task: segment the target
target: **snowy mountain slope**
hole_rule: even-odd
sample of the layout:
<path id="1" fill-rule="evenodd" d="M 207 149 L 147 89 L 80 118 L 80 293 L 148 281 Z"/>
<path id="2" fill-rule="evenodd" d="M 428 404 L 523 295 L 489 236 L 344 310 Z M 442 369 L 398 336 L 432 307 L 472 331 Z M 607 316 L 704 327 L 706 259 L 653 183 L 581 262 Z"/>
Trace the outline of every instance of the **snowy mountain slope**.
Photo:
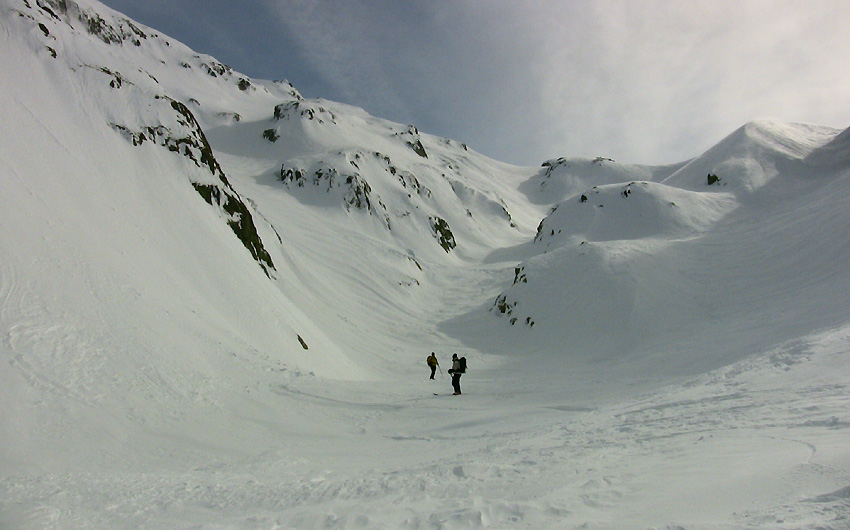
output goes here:
<path id="1" fill-rule="evenodd" d="M 663 181 L 666 184 L 691 190 L 703 190 L 711 174 L 719 180 L 713 184 L 722 187 L 726 191 L 734 191 L 739 197 L 754 193 L 780 174 L 798 174 L 806 170 L 802 160 L 815 149 L 822 146 L 834 138 L 837 131 L 831 128 L 797 124 L 790 124 L 769 120 L 761 120 L 744 125 L 701 156 L 693 160 Z"/>
<path id="2" fill-rule="evenodd" d="M 638 181 L 595 186 L 557 205 L 541 223 L 527 258 L 516 267 L 513 284 L 499 295 L 490 310 L 509 324 L 529 329 L 513 338 L 498 337 L 524 346 L 531 337 L 543 352 L 567 342 L 572 356 L 619 357 L 639 352 L 644 358 L 657 356 L 656 363 L 674 371 L 707 369 L 748 353 L 754 345 L 734 343 L 736 330 L 764 327 L 774 330 L 758 348 L 766 348 L 800 334 L 843 323 L 850 277 L 832 266 L 847 258 L 847 247 L 833 235 L 847 233 L 850 223 L 844 203 L 848 166 L 815 168 L 804 160 L 832 138 L 840 138 L 838 131 L 799 125 L 782 125 L 763 122 L 746 126 L 659 183 Z M 704 171 L 737 165 L 739 173 L 709 185 Z M 703 174 L 701 185 L 691 176 L 687 187 L 672 187 L 697 171 Z M 813 304 L 825 309 L 791 313 L 786 307 L 804 308 Z M 694 340 L 717 335 L 725 339 Z M 764 181 L 768 165 L 773 173 Z"/>
<path id="3" fill-rule="evenodd" d="M 347 105 L 303 98 L 289 83 L 253 80 L 91 0 L 0 0 L 2 87 L 0 165 L 0 528 L 642 528 L 843 528 L 848 510 L 848 278 L 847 131 L 774 122 L 750 123 L 692 161 L 654 167 L 565 158 L 522 169 L 484 158 L 462 144 L 379 119 Z M 446 397 L 448 355 L 457 350 L 471 361 L 462 397 Z M 436 382 L 428 381 L 423 357 L 436 350 L 443 366 Z"/>
<path id="4" fill-rule="evenodd" d="M 847 129 L 835 137 L 827 143 L 817 148 L 806 157 L 805 161 L 808 165 L 816 167 L 825 166 L 838 167 L 846 167 L 850 160 L 850 129 Z"/>
<path id="5" fill-rule="evenodd" d="M 593 186 L 622 183 L 634 180 L 651 181 L 660 181 L 682 167 L 685 163 L 674 164 L 667 166 L 644 166 L 620 163 L 608 158 L 598 157 L 594 159 L 561 158 L 544 162 L 541 171 L 532 178 L 523 183 L 521 188 L 531 202 L 538 204 L 554 205 L 584 191 Z"/>
<path id="6" fill-rule="evenodd" d="M 288 199 L 298 195 L 278 179 L 283 156 L 256 173 L 230 175 L 207 140 L 206 128 L 230 123 L 241 137 L 243 120 L 272 119 L 275 106 L 302 98 L 288 84 L 253 81 L 93 2 L 18 2 L 3 3 L 4 71 L 17 74 L 6 78 L 3 100 L 5 130 L 17 132 L 3 143 L 3 320 L 9 403 L 29 395 L 32 402 L 44 402 L 16 421 L 19 410 L 5 409 L 4 426 L 15 425 L 3 460 L 9 464 L 41 460 L 46 467 L 70 462 L 59 452 L 47 450 L 61 441 L 84 452 L 92 433 L 118 447 L 135 438 L 159 438 L 150 431 L 171 431 L 170 422 L 205 423 L 222 410 L 253 418 L 267 405 L 243 394 L 248 389 L 312 374 L 341 379 L 375 377 L 400 357 L 399 322 L 427 337 L 432 333 L 421 318 L 439 313 L 439 287 L 417 294 L 419 285 L 440 272 L 423 270 L 424 258 L 442 259 L 446 268 L 458 260 L 440 245 L 441 230 L 460 244 L 458 252 L 474 252 L 495 232 L 520 237 L 497 194 L 487 187 L 489 169 L 508 176 L 511 168 L 471 153 L 457 143 L 421 135 L 413 130 L 371 118 L 355 111 L 341 113 L 340 124 L 360 124 L 321 136 L 317 157 L 333 155 L 342 143 L 370 129 L 374 144 L 401 161 L 390 166 L 386 156 L 348 143 L 354 155 L 369 156 L 382 170 L 369 180 L 383 193 L 395 193 L 389 211 L 401 218 L 416 217 L 405 238 L 398 238 L 366 211 L 349 212 L 330 194 L 326 200 L 336 211 L 318 210 Z M 237 192 L 234 178 L 246 177 L 245 188 L 275 172 L 275 193 L 265 214 L 255 208 L 264 198 L 249 199 Z M 413 167 L 436 192 L 425 189 L 407 167 L 422 158 L 417 144 L 431 151 L 425 168 Z M 403 190 L 412 184 L 424 191 L 415 205 Z M 221 447 L 235 450 L 243 438 L 224 435 Z M 452 165 L 480 172 L 466 181 Z M 319 220 L 293 230 L 297 220 L 317 215 Z M 439 219 L 457 219 L 456 237 Z M 76 407 L 57 405 L 74 395 L 80 398 Z M 258 133 L 256 144 L 275 146 Z M 224 159 L 232 146 L 222 141 Z M 479 224 L 467 220 L 475 214 L 483 219 Z"/>
<path id="7" fill-rule="evenodd" d="M 285 121 L 283 115 L 273 118 L 275 109 L 304 101 L 288 83 L 269 83 L 249 80 L 214 61 L 105 9 L 97 10 L 83 3 L 41 3 L 14 11 L 27 25 L 32 47 L 54 60 L 46 64 L 66 64 L 70 72 L 83 72 L 83 86 L 100 109 L 90 109 L 93 117 L 103 114 L 102 120 L 145 155 L 159 147 L 163 155 L 182 154 L 198 167 L 187 172 L 194 187 L 205 200 L 219 204 L 230 225 L 237 219 L 249 226 L 232 228 L 239 236 L 255 225 L 266 234 L 248 234 L 242 241 L 266 272 L 275 276 L 274 261 L 265 247 L 283 237 L 270 226 L 254 223 L 249 210 L 235 193 L 206 141 L 206 135 L 199 125 L 230 123 L 237 138 L 246 137 L 241 123 L 266 113 L 268 121 Z M 456 245 L 455 236 L 440 210 L 441 204 L 394 208 L 392 222 L 397 226 L 405 223 L 412 210 L 428 208 L 421 216 L 414 211 L 415 222 L 409 231 L 421 242 L 397 245 L 404 256 L 399 262 L 402 271 L 416 265 L 417 244 L 436 254 L 445 254 L 439 238 Z M 471 208 L 462 208 L 447 173 L 452 173 L 451 162 L 445 161 L 440 144 L 434 150 L 431 172 L 440 171 L 438 185 L 461 212 L 453 217 L 467 224 L 473 209 L 489 219 L 491 210 L 509 228 L 509 214 L 490 190 L 469 191 Z M 358 111 L 341 110 L 338 130 L 325 134 L 320 131 L 313 134 L 316 157 L 333 157 L 340 145 L 352 146 L 351 138 L 370 130 L 369 125 L 379 121 Z M 405 161 L 404 153 L 420 159 L 411 144 L 422 145 L 417 132 L 383 123 L 384 131 L 373 132 L 366 140 Z M 417 188 L 428 197 L 432 191 L 418 183 L 416 175 L 390 161 L 388 155 L 368 153 L 384 166 L 383 175 L 396 189 L 389 192 L 402 194 L 405 187 Z M 373 198 L 382 222 L 388 223 L 389 215 L 376 192 Z M 272 144 L 259 133 L 254 137 L 257 144 Z M 304 121 L 308 129 L 313 120 L 301 115 L 291 121 Z M 83 43 L 65 48 L 54 42 Z M 281 166 L 280 158 L 273 163 L 278 176 Z M 404 282 L 413 283 L 416 279 L 404 273 Z M 340 164 L 353 169 L 343 155 Z M 223 142 L 222 153 L 227 153 L 230 144 Z M 367 190 L 371 185 L 364 178 L 361 185 Z M 382 182 L 371 177 L 372 187 Z M 320 336 L 306 342 L 315 345 Z M 458 238 L 466 237 L 458 229 Z M 300 342 L 293 343 L 300 352 Z M 455 151 L 466 151 L 457 145 Z M 340 171 L 329 165 L 329 171 Z M 354 150 L 352 157 L 361 156 Z M 463 191 L 465 184 L 456 185 Z"/>
<path id="8" fill-rule="evenodd" d="M 17 75 L 7 77 L 2 96 L 4 136 L 0 152 L 4 167 L 0 215 L 2 230 L 2 312 L 4 367 L 4 470 L 28 461 L 43 466 L 126 460 L 126 449 L 116 449 L 134 439 L 159 438 L 151 432 L 170 430 L 169 423 L 194 415 L 214 417 L 232 397 L 242 401 L 249 372 L 277 371 L 283 378 L 314 371 L 337 377 L 362 377 L 365 372 L 352 362 L 284 294 L 268 287 L 273 268 L 262 268 L 236 232 L 244 229 L 250 210 L 232 210 L 226 196 L 243 205 L 212 158 L 205 162 L 200 130 L 139 73 L 122 77 L 121 87 L 111 86 L 116 77 L 93 65 L 93 59 L 110 58 L 108 45 L 58 19 L 57 11 L 40 8 L 45 33 L 27 15 L 39 12 L 25 7 L 22 15 L 4 5 L 2 69 Z M 147 131 L 146 126 L 168 132 L 140 141 L 131 131 Z M 257 224 L 263 242 L 276 239 L 272 226 Z M 43 39 L 62 34 L 55 41 L 56 58 L 45 48 Z M 103 453 L 81 457 L 96 438 Z M 306 357 L 298 336 L 304 336 L 315 349 Z M 239 437 L 227 435 L 223 446 L 239 445 Z"/>
<path id="9" fill-rule="evenodd" d="M 336 308 L 331 314 L 325 309 L 317 310 L 314 318 L 325 321 L 323 327 L 352 349 L 363 352 L 364 360 L 377 368 L 395 364 L 399 354 L 398 340 L 407 341 L 397 330 L 423 334 L 423 340 L 437 340 L 432 329 L 445 313 L 446 295 L 453 300 L 458 269 L 480 269 L 479 260 L 501 245 L 517 244 L 531 235 L 540 215 L 536 207 L 529 207 L 515 187 L 534 170 L 511 167 L 485 158 L 452 141 L 437 138 L 329 103 L 322 103 L 336 115 L 336 123 L 320 124 L 310 137 L 314 152 L 286 158 L 297 142 L 269 141 L 260 132 L 277 121 L 272 114 L 261 125 L 242 123 L 214 128 L 209 135 L 219 157 L 238 189 L 254 201 L 280 233 L 290 258 L 301 263 L 300 269 L 316 273 L 315 280 L 292 285 L 293 278 L 283 274 L 277 279 L 285 292 L 299 296 L 304 308 L 320 302 Z M 427 157 L 421 156 L 410 144 L 421 144 Z M 409 133 L 418 136 L 415 143 L 402 138 Z M 469 299 L 461 295 L 458 301 L 468 305 Z M 482 280 L 466 280 L 470 286 Z M 493 293 L 494 285 L 484 287 Z"/>
<path id="10" fill-rule="evenodd" d="M 739 205 L 732 195 L 723 193 L 704 193 L 692 192 L 655 183 L 635 182 L 595 186 L 577 199 L 560 204 L 539 226 L 535 242 L 553 245 L 558 237 L 579 238 L 597 242 L 614 240 L 655 238 L 674 239 L 686 237 L 706 230 Z M 564 237 L 562 230 L 566 226 L 570 232 Z"/>
<path id="11" fill-rule="evenodd" d="M 491 247 L 490 240 L 515 225 L 504 197 L 516 193 L 498 184 L 505 179 L 517 179 L 511 173 L 515 169 L 487 160 L 455 142 L 422 134 L 413 126 L 402 126 L 368 116 L 361 110 L 330 102 L 301 100 L 266 108 L 268 117 L 258 122 L 231 124 L 210 129 L 210 137 L 218 151 L 242 160 L 249 156 L 258 178 L 280 180 L 280 187 L 306 204 L 337 209 L 341 205 L 357 219 L 361 217 L 355 212 L 365 213 L 385 231 L 396 231 L 393 240 L 402 240 L 415 252 L 452 251 L 459 242 L 461 253 L 467 245 Z M 466 240 L 449 243 L 456 230 Z M 257 166 L 258 159 L 267 161 L 268 167 Z M 530 216 L 526 215 L 525 222 L 531 223 Z"/>

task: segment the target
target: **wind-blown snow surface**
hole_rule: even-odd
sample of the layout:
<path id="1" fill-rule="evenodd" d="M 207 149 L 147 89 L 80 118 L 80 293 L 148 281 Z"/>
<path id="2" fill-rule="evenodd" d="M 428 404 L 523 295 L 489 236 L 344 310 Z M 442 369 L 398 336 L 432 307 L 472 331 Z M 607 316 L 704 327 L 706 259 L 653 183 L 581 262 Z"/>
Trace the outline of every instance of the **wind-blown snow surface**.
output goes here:
<path id="1" fill-rule="evenodd" d="M 632 166 L 605 159 L 548 161 L 540 168 L 516 168 L 484 158 L 458 142 L 434 137 L 333 102 L 303 99 L 289 83 L 252 80 L 93 1 L 0 0 L 2 142 L 0 158 L 0 529 L 157 528 L 573 528 L 612 529 L 850 528 L 850 207 L 850 147 L 847 130 L 764 121 L 747 124 L 698 158 L 669 166 Z M 453 397 L 445 374 L 452 351 L 469 358 L 463 396 Z M 437 381 L 428 381 L 424 359 L 433 350 L 443 363 Z"/>

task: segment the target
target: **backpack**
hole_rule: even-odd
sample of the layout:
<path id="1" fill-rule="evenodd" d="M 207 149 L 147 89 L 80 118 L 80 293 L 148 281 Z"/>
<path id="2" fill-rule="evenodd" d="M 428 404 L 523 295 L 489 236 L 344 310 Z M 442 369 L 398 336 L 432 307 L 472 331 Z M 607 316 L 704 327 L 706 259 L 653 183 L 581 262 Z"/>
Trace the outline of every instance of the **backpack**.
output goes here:
<path id="1" fill-rule="evenodd" d="M 459 361 L 460 365 L 460 373 L 465 373 L 467 368 L 467 362 L 465 357 L 460 357 Z"/>

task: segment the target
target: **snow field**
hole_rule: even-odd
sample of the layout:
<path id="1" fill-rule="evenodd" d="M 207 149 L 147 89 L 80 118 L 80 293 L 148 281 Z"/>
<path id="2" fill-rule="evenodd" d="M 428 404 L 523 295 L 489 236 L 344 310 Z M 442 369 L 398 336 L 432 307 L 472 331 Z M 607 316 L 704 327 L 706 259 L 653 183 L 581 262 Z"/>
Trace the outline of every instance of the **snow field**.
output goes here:
<path id="1" fill-rule="evenodd" d="M 16 74 L 3 81 L 0 159 L 0 529 L 514 529 L 847 529 L 850 510 L 848 303 L 850 299 L 847 133 L 821 127 L 765 121 L 749 123 L 691 162 L 655 167 L 624 165 L 606 159 L 549 161 L 540 168 L 517 168 L 486 159 L 466 147 L 334 102 L 302 99 L 291 85 L 249 79 L 146 28 L 143 42 L 106 43 L 90 29 L 129 29 L 128 22 L 94 0 L 60 3 L 3 0 L 0 69 Z M 192 184 L 226 185 L 175 143 L 196 130 L 167 98 L 182 102 L 196 116 L 234 192 L 247 205 L 275 267 L 267 276 L 228 225 L 234 215 L 203 201 Z M 470 359 L 461 397 L 452 397 L 447 376 L 428 382 L 425 356 L 436 350 L 445 371 L 453 351 Z M 317 168 L 360 178 L 373 208 L 352 207 L 348 178 L 332 181 L 314 173 Z M 308 189 L 285 185 L 278 176 L 283 164 L 313 171 Z M 444 219 L 459 245 L 449 251 L 438 244 L 432 220 Z M 173 143 L 163 145 L 134 135 L 161 126 Z M 295 102 L 296 113 L 275 121 L 275 106 Z M 74 17 L 82 12 L 102 17 L 93 25 Z M 282 137 L 277 143 L 261 136 L 270 128 Z M 705 174 L 717 173 L 721 180 L 709 187 Z"/>
<path id="2" fill-rule="evenodd" d="M 215 462 L 142 471 L 45 475 L 35 480 L 5 480 L 4 523 L 19 522 L 21 528 L 71 528 L 83 523 L 92 528 L 384 528 L 654 528 L 660 524 L 688 528 L 806 528 L 817 521 L 839 529 L 848 507 L 846 442 L 848 386 L 842 376 L 848 367 L 845 352 L 849 337 L 846 329 L 788 344 L 774 351 L 679 384 L 591 409 L 560 404 L 571 399 L 569 387 L 544 393 L 551 402 L 541 401 L 539 393 L 520 394 L 522 383 L 470 376 L 463 398 L 428 395 L 436 383 L 419 384 L 422 398 L 410 399 L 411 388 L 392 383 L 377 393 L 360 383 L 299 389 L 298 401 L 328 409 L 315 415 L 337 434 L 281 436 L 277 449 L 242 460 Z M 32 497 L 48 500 L 41 509 L 16 512 L 16 507 L 30 506 Z M 529 386 L 535 378 L 516 373 Z M 320 459 L 310 441 L 321 443 Z"/>

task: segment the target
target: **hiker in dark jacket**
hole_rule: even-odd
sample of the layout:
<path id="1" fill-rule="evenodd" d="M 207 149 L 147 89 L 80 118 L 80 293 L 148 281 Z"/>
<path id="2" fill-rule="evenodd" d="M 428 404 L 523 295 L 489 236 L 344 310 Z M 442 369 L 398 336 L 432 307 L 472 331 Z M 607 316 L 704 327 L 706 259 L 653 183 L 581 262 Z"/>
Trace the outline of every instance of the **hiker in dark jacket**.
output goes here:
<path id="1" fill-rule="evenodd" d="M 461 395 L 460 380 L 461 376 L 464 372 L 463 365 L 455 352 L 452 357 L 452 368 L 448 370 L 448 373 L 452 375 L 452 385 L 454 389 L 454 395 Z"/>

